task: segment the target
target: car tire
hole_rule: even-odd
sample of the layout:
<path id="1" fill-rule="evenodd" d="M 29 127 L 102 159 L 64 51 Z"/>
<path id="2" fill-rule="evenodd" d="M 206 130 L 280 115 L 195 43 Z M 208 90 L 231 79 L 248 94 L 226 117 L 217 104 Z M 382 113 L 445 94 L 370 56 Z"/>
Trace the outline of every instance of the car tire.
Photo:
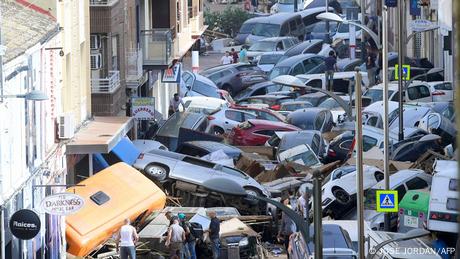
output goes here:
<path id="1" fill-rule="evenodd" d="M 341 204 L 346 204 L 350 202 L 350 196 L 347 192 L 340 188 L 335 188 L 337 189 L 333 189 L 332 192 L 337 201 Z"/>
<path id="2" fill-rule="evenodd" d="M 169 171 L 169 170 L 166 166 L 159 164 L 150 164 L 146 166 L 144 170 L 145 173 L 148 177 L 161 182 L 167 179 Z"/>
<path id="3" fill-rule="evenodd" d="M 227 84 L 226 84 L 222 86 L 222 90 L 223 90 L 227 91 L 230 96 L 233 96 L 234 92 L 233 94 L 233 90 L 231 86 Z"/>
<path id="4" fill-rule="evenodd" d="M 216 127 L 213 128 L 213 131 L 215 135 L 223 135 L 225 133 L 224 129 L 221 128 L 216 126 Z"/>

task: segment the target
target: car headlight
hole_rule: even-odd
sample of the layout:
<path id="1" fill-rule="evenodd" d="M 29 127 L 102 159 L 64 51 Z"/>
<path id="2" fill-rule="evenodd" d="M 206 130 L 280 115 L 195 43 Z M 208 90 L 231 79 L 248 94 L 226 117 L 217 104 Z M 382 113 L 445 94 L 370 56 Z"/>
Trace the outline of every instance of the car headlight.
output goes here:
<path id="1" fill-rule="evenodd" d="M 247 237 L 242 238 L 239 242 L 239 246 L 245 246 L 249 245 L 249 242 Z"/>

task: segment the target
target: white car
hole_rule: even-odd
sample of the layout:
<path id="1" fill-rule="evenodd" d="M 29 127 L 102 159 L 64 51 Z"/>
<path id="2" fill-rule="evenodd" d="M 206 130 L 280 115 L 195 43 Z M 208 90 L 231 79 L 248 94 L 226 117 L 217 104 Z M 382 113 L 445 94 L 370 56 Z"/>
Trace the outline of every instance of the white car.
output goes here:
<path id="1" fill-rule="evenodd" d="M 246 121 L 250 119 L 255 119 L 257 118 L 256 114 L 240 110 L 230 108 L 226 107 L 222 107 L 221 109 L 214 113 L 208 116 L 208 124 L 206 132 L 220 135 L 225 133 L 229 133 L 233 128 L 242 122 Z"/>
<path id="2" fill-rule="evenodd" d="M 352 165 L 345 166 L 335 169 L 324 181 L 322 188 L 322 207 L 325 214 L 339 215 L 342 210 L 345 210 L 355 205 L 352 201 L 356 199 L 356 166 Z M 369 189 L 380 181 L 383 180 L 384 176 L 383 172 L 377 167 L 364 165 L 363 170 L 363 184 L 364 190 Z"/>
<path id="3" fill-rule="evenodd" d="M 452 84 L 452 82 L 444 81 L 439 81 L 435 82 L 427 82 L 428 86 L 429 84 L 431 88 L 432 99 L 433 97 L 433 102 L 446 101 L 453 101 L 454 92 Z"/>
<path id="4" fill-rule="evenodd" d="M 182 98 L 184 105 L 180 105 L 179 108 L 180 111 L 193 112 L 193 113 L 210 114 L 220 109 L 225 107 L 229 107 L 229 103 L 225 100 L 212 97 L 198 96 L 191 96 Z"/>
<path id="5" fill-rule="evenodd" d="M 417 81 L 413 81 L 407 88 L 404 92 L 404 100 L 407 102 L 432 102 L 433 98 L 432 94 L 431 87 L 427 82 Z M 372 102 L 381 101 L 383 100 L 383 84 L 379 84 L 374 86 L 373 86 L 364 92 L 363 96 L 372 98 Z M 399 99 L 398 82 L 392 82 L 388 84 L 388 89 L 389 101 L 398 101 Z"/>

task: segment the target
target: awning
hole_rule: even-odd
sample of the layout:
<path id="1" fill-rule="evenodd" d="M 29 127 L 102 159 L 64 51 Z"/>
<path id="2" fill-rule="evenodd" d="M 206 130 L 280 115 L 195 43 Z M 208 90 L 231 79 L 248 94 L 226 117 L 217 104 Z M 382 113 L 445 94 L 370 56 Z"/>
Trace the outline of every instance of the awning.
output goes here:
<path id="1" fill-rule="evenodd" d="M 105 153 L 109 153 L 127 133 L 133 126 L 133 119 L 130 117 L 126 117 L 96 117 L 86 125 L 81 128 L 75 135 L 73 139 L 67 144 L 66 151 L 66 155 L 75 154 L 84 154 Z"/>

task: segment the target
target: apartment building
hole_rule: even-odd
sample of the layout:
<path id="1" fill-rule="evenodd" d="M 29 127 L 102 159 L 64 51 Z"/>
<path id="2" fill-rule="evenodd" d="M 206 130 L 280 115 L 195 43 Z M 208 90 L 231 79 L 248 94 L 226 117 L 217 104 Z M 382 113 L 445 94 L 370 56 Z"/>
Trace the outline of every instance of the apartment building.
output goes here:
<path id="1" fill-rule="evenodd" d="M 139 6 L 138 1 L 128 0 L 89 0 L 90 6 L 90 13 L 91 51 L 90 55 L 91 63 L 91 75 L 92 109 L 93 114 L 97 116 L 109 116 L 119 114 L 126 101 L 126 93 L 137 92 L 139 87 L 147 82 L 147 77 L 142 68 L 142 53 L 139 45 L 137 31 Z"/>

